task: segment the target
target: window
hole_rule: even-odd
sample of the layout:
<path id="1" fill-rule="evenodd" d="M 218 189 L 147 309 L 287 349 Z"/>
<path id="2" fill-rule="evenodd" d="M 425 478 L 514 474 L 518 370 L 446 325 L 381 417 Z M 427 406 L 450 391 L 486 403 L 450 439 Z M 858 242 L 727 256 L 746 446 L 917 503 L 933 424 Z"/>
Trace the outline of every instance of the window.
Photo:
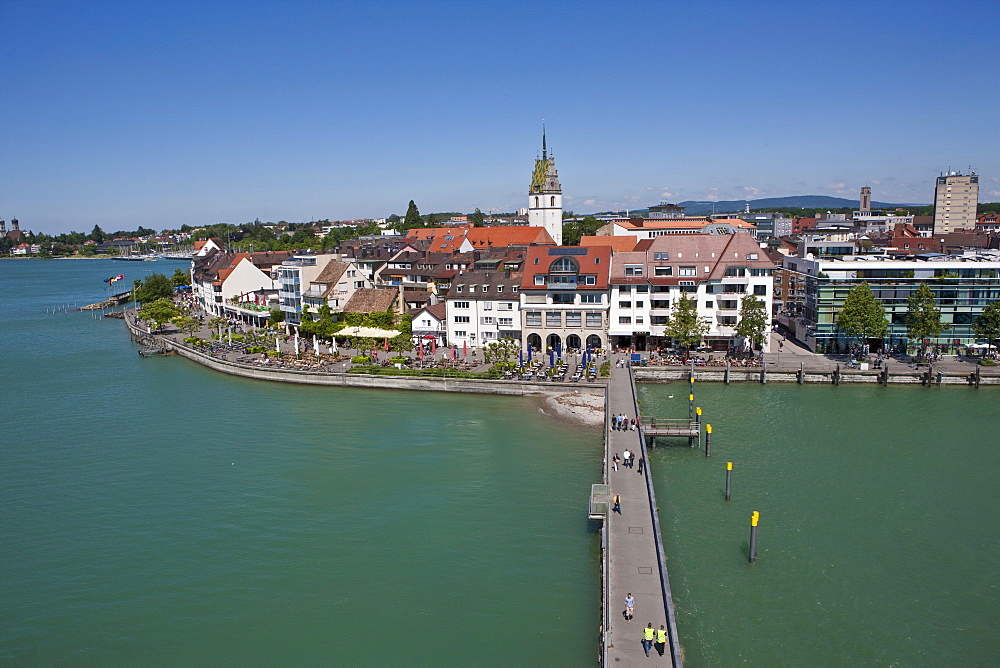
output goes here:
<path id="1" fill-rule="evenodd" d="M 649 286 L 647 285 L 636 285 L 635 288 L 635 292 L 638 293 L 648 293 L 649 291 Z"/>
<path id="2" fill-rule="evenodd" d="M 466 337 L 466 331 L 458 330 L 455 331 L 455 336 L 458 337 L 462 338 Z"/>
<path id="3" fill-rule="evenodd" d="M 635 307 L 638 309 L 644 308 L 644 302 L 642 301 L 636 301 L 635 303 Z"/>
<path id="4" fill-rule="evenodd" d="M 545 275 L 539 274 L 534 275 L 534 285 L 539 286 L 545 285 Z"/>
<path id="5" fill-rule="evenodd" d="M 363 288 L 364 286 L 364 281 L 357 281 L 354 283 L 354 287 L 357 288 Z"/>
<path id="6" fill-rule="evenodd" d="M 705 308 L 708 309 L 712 309 L 713 307 L 713 302 L 711 301 L 706 301 L 705 304 Z"/>
<path id="7" fill-rule="evenodd" d="M 481 324 L 490 325 L 494 324 L 496 322 L 495 321 L 494 317 L 486 316 L 485 316 L 481 318 Z"/>
<path id="8" fill-rule="evenodd" d="M 487 285 L 483 285 L 482 287 L 482 291 L 483 293 L 487 293 L 489 290 L 489 286 Z"/>
<path id="9" fill-rule="evenodd" d="M 680 266 L 679 269 L 679 276 L 696 276 L 697 272 L 697 268 L 694 266 Z"/>
<path id="10" fill-rule="evenodd" d="M 496 337 L 496 333 L 491 331 L 486 331 L 482 333 L 482 335 L 484 339 L 495 339 Z"/>
<path id="11" fill-rule="evenodd" d="M 526 326 L 531 327 L 541 327 L 542 323 L 542 317 L 540 311 L 526 311 L 525 314 L 525 320 Z"/>
<path id="12" fill-rule="evenodd" d="M 767 285 L 755 285 L 753 294 L 760 296 L 766 296 L 767 292 Z"/>
<path id="13" fill-rule="evenodd" d="M 552 293 L 552 303 L 557 304 L 571 304 L 575 303 L 575 293 Z"/>
<path id="14" fill-rule="evenodd" d="M 601 294 L 581 294 L 581 303 L 590 304 L 599 304 L 603 303 L 602 296 Z"/>
<path id="15" fill-rule="evenodd" d="M 483 311 L 484 310 L 492 310 L 492 302 L 483 302 L 481 303 Z"/>
<path id="16" fill-rule="evenodd" d="M 586 326 L 589 328 L 603 328 L 603 318 L 601 312 L 586 312 Z"/>
<path id="17" fill-rule="evenodd" d="M 513 318 L 506 318 L 500 317 L 502 318 L 498 318 L 498 324 L 501 326 L 512 326 L 513 322 Z"/>
<path id="18" fill-rule="evenodd" d="M 731 326 L 735 326 L 737 323 L 737 316 L 730 316 L 719 316 L 718 321 L 720 325 Z"/>
<path id="19" fill-rule="evenodd" d="M 509 302 L 499 302 L 497 305 L 497 310 L 509 311 L 513 310 L 513 304 Z"/>
<path id="20" fill-rule="evenodd" d="M 619 319 L 619 324 L 631 324 L 631 317 L 629 316 L 620 316 Z"/>
<path id="21" fill-rule="evenodd" d="M 637 277 L 643 275 L 643 265 L 625 265 L 625 277 Z"/>
<path id="22" fill-rule="evenodd" d="M 519 286 L 512 286 L 511 290 L 513 293 L 517 293 L 519 290 Z"/>
<path id="23" fill-rule="evenodd" d="M 348 270 L 347 275 L 347 277 L 355 277 L 356 275 L 356 271 L 354 270 Z"/>
<path id="24" fill-rule="evenodd" d="M 539 258 L 537 257 L 535 257 L 533 263 L 534 264 L 536 265 L 539 264 Z"/>
<path id="25" fill-rule="evenodd" d="M 469 308 L 469 302 L 467 301 L 457 301 L 453 303 L 455 308 L 465 309 Z"/>
<path id="26" fill-rule="evenodd" d="M 596 285 L 596 276 L 590 275 L 584 277 L 584 281 L 586 285 Z"/>
<path id="27" fill-rule="evenodd" d="M 630 308 L 633 306 L 632 305 L 631 301 L 620 301 L 619 304 L 619 308 Z"/>
<path id="28" fill-rule="evenodd" d="M 560 327 L 562 323 L 562 313 L 559 311 L 547 311 L 546 314 L 545 321 L 546 327 Z"/>
<path id="29" fill-rule="evenodd" d="M 668 316 L 651 316 L 651 325 L 656 326 L 664 326 L 667 324 Z"/>
<path id="30" fill-rule="evenodd" d="M 577 263 L 570 258 L 563 256 L 553 262 L 549 268 L 549 273 L 556 274 L 574 274 L 578 273 Z"/>
<path id="31" fill-rule="evenodd" d="M 644 317 L 642 316 L 636 316 L 635 321 L 636 324 L 639 325 L 644 324 Z"/>
<path id="32" fill-rule="evenodd" d="M 670 304 L 669 300 L 653 300 L 651 303 L 651 307 L 655 309 L 666 309 L 670 308 Z"/>
<path id="33" fill-rule="evenodd" d="M 504 289 L 504 286 L 500 285 L 497 286 L 497 291 L 498 293 L 502 293 Z"/>
<path id="34" fill-rule="evenodd" d="M 470 321 L 470 317 L 468 316 L 455 316 L 453 321 L 457 324 L 460 323 L 464 324 L 465 323 L 469 323 Z"/>
<path id="35" fill-rule="evenodd" d="M 457 293 L 461 293 L 464 292 L 464 284 L 460 284 L 456 286 L 456 291 Z"/>
<path id="36" fill-rule="evenodd" d="M 582 324 L 582 312 L 566 312 L 566 327 L 580 327 Z"/>
<path id="37" fill-rule="evenodd" d="M 555 196 L 551 196 L 550 199 L 550 207 L 554 207 L 556 206 L 555 199 L 556 199 Z"/>
<path id="38" fill-rule="evenodd" d="M 718 308 L 723 309 L 733 310 L 737 309 L 737 300 L 718 300 Z"/>

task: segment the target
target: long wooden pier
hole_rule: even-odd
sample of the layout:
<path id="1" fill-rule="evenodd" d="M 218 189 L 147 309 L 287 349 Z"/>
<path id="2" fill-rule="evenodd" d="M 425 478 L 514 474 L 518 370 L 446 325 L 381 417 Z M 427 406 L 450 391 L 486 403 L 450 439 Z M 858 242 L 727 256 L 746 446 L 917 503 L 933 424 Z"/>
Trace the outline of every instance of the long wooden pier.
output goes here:
<path id="1" fill-rule="evenodd" d="M 640 424 L 635 430 L 611 430 L 610 416 L 622 414 L 634 419 L 639 413 L 634 380 L 631 368 L 613 368 L 607 391 L 606 414 L 609 420 L 606 426 L 604 486 L 594 486 L 591 496 L 590 517 L 600 517 L 605 509 L 602 531 L 602 574 L 603 584 L 601 660 L 603 666 L 681 666 L 682 662 L 654 492 L 649 470 L 644 426 Z M 651 622 L 654 630 L 664 629 L 667 633 L 667 643 L 653 646 L 647 659 L 642 642 L 644 628 Z M 625 450 L 633 451 L 635 464 L 630 468 L 620 464 L 615 471 L 613 460 L 615 453 L 622 457 Z M 634 617 L 630 622 L 624 615 L 625 599 L 630 593 L 635 602 Z M 613 511 L 615 495 L 620 498 L 620 512 Z M 644 465 L 640 473 L 640 457 Z"/>

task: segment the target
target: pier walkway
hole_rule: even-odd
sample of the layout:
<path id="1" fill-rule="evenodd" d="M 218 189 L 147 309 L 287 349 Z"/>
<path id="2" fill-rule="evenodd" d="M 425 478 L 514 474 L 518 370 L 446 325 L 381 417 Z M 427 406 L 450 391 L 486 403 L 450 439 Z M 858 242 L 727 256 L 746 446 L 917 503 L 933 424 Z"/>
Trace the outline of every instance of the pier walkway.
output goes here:
<path id="1" fill-rule="evenodd" d="M 623 414 L 630 419 L 639 414 L 631 368 L 612 368 L 608 392 L 605 449 L 605 477 L 612 499 L 616 494 L 621 496 L 621 513 L 609 512 L 606 527 L 604 590 L 605 607 L 603 661 L 605 666 L 682 666 L 664 555 L 654 495 L 648 465 L 639 473 L 639 458 L 648 459 L 641 429 L 622 431 L 610 429 L 610 416 Z M 650 621 L 657 630 L 663 625 L 669 633 L 663 657 L 653 647 L 647 659 L 642 646 L 643 630 Z M 620 458 L 626 449 L 635 453 L 633 469 L 620 465 L 616 472 L 611 458 L 617 453 Z M 630 623 L 624 618 L 625 598 L 630 592 L 635 600 L 634 617 Z"/>

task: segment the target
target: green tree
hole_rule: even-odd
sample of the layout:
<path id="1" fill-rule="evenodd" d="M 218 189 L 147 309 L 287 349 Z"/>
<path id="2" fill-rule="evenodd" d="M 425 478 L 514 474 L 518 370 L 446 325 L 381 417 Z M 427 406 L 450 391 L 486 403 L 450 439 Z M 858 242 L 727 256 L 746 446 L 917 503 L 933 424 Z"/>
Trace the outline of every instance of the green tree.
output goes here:
<path id="1" fill-rule="evenodd" d="M 493 365 L 508 362 L 510 357 L 518 351 L 520 347 L 518 343 L 514 338 L 506 337 L 490 343 L 483 348 L 484 360 L 489 364 Z"/>
<path id="2" fill-rule="evenodd" d="M 689 350 L 698 344 L 709 330 L 710 326 L 707 319 L 699 317 L 697 311 L 697 302 L 689 298 L 686 293 L 682 293 L 680 300 L 676 302 L 667 320 L 664 331 L 666 335 L 672 338 L 685 350 Z"/>
<path id="3" fill-rule="evenodd" d="M 200 329 L 200 322 L 194 318 L 183 316 L 175 316 L 169 321 L 176 326 L 180 332 L 187 334 L 192 334 Z"/>
<path id="4" fill-rule="evenodd" d="M 474 212 L 470 215 L 469 219 L 474 227 L 481 227 L 485 225 L 485 221 L 484 216 L 480 209 L 476 208 Z"/>
<path id="5" fill-rule="evenodd" d="M 106 236 L 104 232 L 99 225 L 95 225 L 91 233 L 89 238 L 93 240 L 99 244 L 105 242 Z"/>
<path id="6" fill-rule="evenodd" d="M 931 339 L 939 337 L 941 333 L 949 327 L 941 322 L 941 310 L 937 307 L 933 292 L 927 284 L 922 282 L 916 291 L 911 293 L 907 301 L 908 306 L 905 321 L 908 337 L 920 342 L 924 339 Z"/>
<path id="7" fill-rule="evenodd" d="M 563 229 L 563 245 L 578 245 L 582 236 L 593 236 L 603 224 L 592 216 L 588 216 L 580 221 L 572 221 L 564 224 Z"/>
<path id="8" fill-rule="evenodd" d="M 177 268 L 171 277 L 171 282 L 174 287 L 178 287 L 190 284 L 190 276 L 186 272 L 179 268 Z"/>
<path id="9" fill-rule="evenodd" d="M 405 217 L 401 225 L 396 228 L 400 231 L 405 231 L 412 228 L 424 227 L 424 223 L 421 217 L 418 209 L 413 200 L 410 199 Z"/>
<path id="10" fill-rule="evenodd" d="M 883 306 L 874 296 L 867 283 L 863 282 L 852 288 L 845 300 L 844 304 L 836 319 L 836 323 L 840 330 L 848 336 L 857 337 L 863 340 L 874 338 L 884 338 L 888 332 L 888 323 Z"/>
<path id="11" fill-rule="evenodd" d="M 977 338 L 986 339 L 991 344 L 1000 338 L 1000 299 L 989 303 L 980 315 L 973 321 L 972 330 Z"/>
<path id="12" fill-rule="evenodd" d="M 742 300 L 740 318 L 735 330 L 735 335 L 748 341 L 754 349 L 759 349 L 764 342 L 769 320 L 764 303 L 754 295 L 746 295 Z"/>
<path id="13" fill-rule="evenodd" d="M 284 311 L 278 308 L 271 308 L 269 316 L 269 325 L 273 327 L 277 326 L 285 320 L 285 315 Z"/>
<path id="14" fill-rule="evenodd" d="M 174 292 L 173 285 L 170 280 L 163 274 L 155 273 L 147 277 L 140 287 L 135 288 L 135 300 L 141 303 L 148 303 L 156 301 L 160 299 L 172 299 Z"/>
<path id="15" fill-rule="evenodd" d="M 161 298 L 148 303 L 145 303 L 138 313 L 139 317 L 150 322 L 154 323 L 159 327 L 168 322 L 173 318 L 180 315 L 180 311 L 173 303 L 170 299 L 165 299 Z"/>

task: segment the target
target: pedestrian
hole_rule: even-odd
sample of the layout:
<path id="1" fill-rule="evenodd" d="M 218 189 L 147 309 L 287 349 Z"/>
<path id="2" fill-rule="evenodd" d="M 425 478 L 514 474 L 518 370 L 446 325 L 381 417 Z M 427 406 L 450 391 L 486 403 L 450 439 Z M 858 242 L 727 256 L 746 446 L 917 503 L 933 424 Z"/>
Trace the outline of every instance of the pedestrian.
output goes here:
<path id="1" fill-rule="evenodd" d="M 620 495 L 616 494 L 614 497 L 613 502 L 614 503 L 613 512 L 617 512 L 618 514 L 622 514 L 620 503 Z"/>
<path id="2" fill-rule="evenodd" d="M 667 636 L 666 631 L 663 624 L 656 632 L 656 649 L 660 657 L 664 656 L 666 637 Z"/>
<path id="3" fill-rule="evenodd" d="M 613 462 L 614 470 L 618 472 L 618 466 L 621 460 L 620 459 L 618 453 L 615 453 L 613 457 Z"/>
<path id="4" fill-rule="evenodd" d="M 641 457 L 638 460 L 638 473 L 641 474 L 643 473 L 644 465 L 644 459 L 645 458 Z"/>
<path id="5" fill-rule="evenodd" d="M 643 631 L 643 638 L 642 643 L 646 656 L 648 657 L 653 644 L 655 632 L 651 621 Z"/>
<path id="6" fill-rule="evenodd" d="M 619 419 L 619 430 L 624 430 L 625 426 L 625 422 L 626 418 L 625 418 L 624 414 L 620 414 Z"/>
<path id="7" fill-rule="evenodd" d="M 628 593 L 625 599 L 625 609 L 622 613 L 629 624 L 631 622 L 634 615 L 634 599 L 631 593 Z"/>
<path id="8" fill-rule="evenodd" d="M 636 423 L 635 418 L 631 418 L 630 421 L 630 428 L 633 432 L 636 428 Z"/>
<path id="9" fill-rule="evenodd" d="M 631 457 L 632 455 L 630 451 L 626 448 L 623 452 L 624 463 L 625 467 L 631 467 Z"/>

